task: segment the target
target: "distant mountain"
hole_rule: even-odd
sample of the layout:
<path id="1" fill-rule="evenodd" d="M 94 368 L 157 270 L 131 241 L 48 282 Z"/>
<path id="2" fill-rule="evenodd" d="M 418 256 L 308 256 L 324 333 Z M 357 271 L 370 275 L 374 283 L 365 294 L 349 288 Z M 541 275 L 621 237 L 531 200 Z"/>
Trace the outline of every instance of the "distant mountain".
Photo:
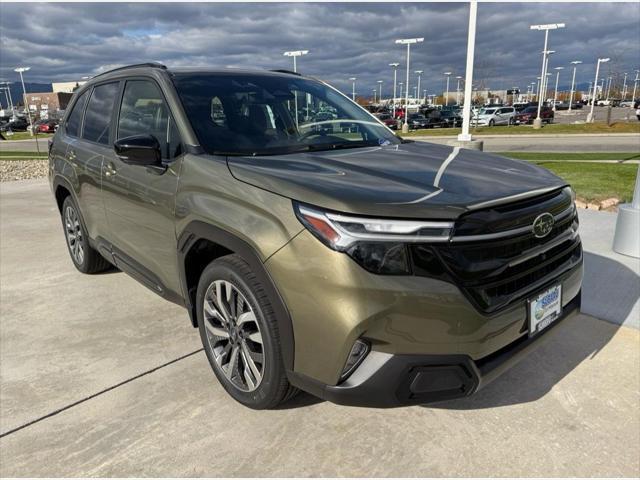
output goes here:
<path id="1" fill-rule="evenodd" d="M 26 93 L 43 93 L 52 91 L 52 87 L 51 83 L 33 83 L 25 82 Z M 9 85 L 11 95 L 14 105 L 22 104 L 23 94 L 21 82 L 14 82 Z M 0 103 L 3 107 L 7 107 L 7 98 L 5 94 L 5 90 L 0 90 Z"/>

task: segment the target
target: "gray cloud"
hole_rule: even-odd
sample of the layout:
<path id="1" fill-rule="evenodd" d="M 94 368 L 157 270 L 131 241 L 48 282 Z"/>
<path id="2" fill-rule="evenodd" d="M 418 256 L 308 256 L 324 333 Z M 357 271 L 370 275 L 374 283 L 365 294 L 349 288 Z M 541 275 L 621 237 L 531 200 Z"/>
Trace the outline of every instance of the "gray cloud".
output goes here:
<path id="1" fill-rule="evenodd" d="M 442 72 L 450 70 L 456 75 L 464 75 L 468 14 L 468 5 L 463 3 L 343 4 L 320 3 L 272 4 L 150 4 L 146 3 L 82 4 L 41 3 L 37 4 L 1 4 L 0 9 L 0 78 L 15 80 L 14 65 L 25 64 L 32 66 L 27 79 L 36 82 L 74 80 L 123 64 L 154 60 L 175 66 L 234 66 L 268 68 L 291 68 L 291 59 L 281 56 L 284 50 L 309 48 L 310 54 L 300 59 L 299 71 L 323 78 L 339 88 L 350 91 L 349 77 L 358 76 L 358 92 L 369 95 L 379 79 L 384 81 L 384 92 L 391 90 L 392 73 L 387 63 L 396 61 L 405 66 L 405 49 L 393 43 L 397 37 L 424 36 L 425 42 L 412 49 L 411 70 L 424 69 L 423 86 L 431 92 L 441 92 L 444 82 Z M 524 88 L 539 75 L 543 34 L 529 29 L 531 23 L 566 22 L 567 28 L 551 33 L 551 48 L 557 50 L 550 66 L 567 66 L 571 60 L 582 60 L 579 77 L 583 84 L 592 78 L 597 56 L 609 56 L 613 61 L 605 66 L 604 74 L 630 72 L 640 67 L 640 3 L 524 3 L 480 3 L 479 8 L 476 53 L 476 81 L 494 89 L 517 86 Z"/>

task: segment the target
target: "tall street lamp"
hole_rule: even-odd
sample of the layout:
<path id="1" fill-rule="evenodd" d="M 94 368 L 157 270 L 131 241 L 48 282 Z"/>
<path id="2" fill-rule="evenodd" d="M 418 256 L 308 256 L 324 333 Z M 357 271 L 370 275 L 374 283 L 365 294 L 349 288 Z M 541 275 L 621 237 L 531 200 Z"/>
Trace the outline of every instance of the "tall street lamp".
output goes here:
<path id="1" fill-rule="evenodd" d="M 546 56 L 546 60 L 544 68 L 545 74 L 542 81 L 543 82 L 542 89 L 542 99 L 543 103 L 546 101 L 548 93 L 549 88 L 548 87 L 548 82 L 550 75 L 552 74 L 548 72 L 549 60 L 550 55 L 554 54 L 556 50 L 549 50 L 545 52 Z"/>
<path id="2" fill-rule="evenodd" d="M 598 58 L 596 71 L 595 75 L 595 79 L 593 85 L 593 95 L 591 103 L 591 108 L 590 112 L 587 117 L 586 122 L 589 123 L 593 123 L 594 119 L 593 115 L 596 95 L 600 65 L 602 63 L 608 62 L 611 58 Z"/>
<path id="3" fill-rule="evenodd" d="M 449 86 L 449 82 L 452 72 L 444 72 L 444 74 L 446 77 L 446 91 L 445 102 L 445 106 L 448 106 L 448 102 Z"/>
<path id="4" fill-rule="evenodd" d="M 10 86 L 10 82 L 5 81 L 1 83 L 4 85 L 5 93 L 5 97 L 7 98 L 8 108 L 10 109 L 12 117 L 12 120 L 15 120 L 15 112 L 11 94 Z"/>
<path id="5" fill-rule="evenodd" d="M 305 55 L 310 52 L 307 50 L 299 50 L 297 51 L 287 51 L 282 54 L 285 56 L 293 57 L 293 71 L 297 73 L 297 60 L 296 62 L 297 57 Z M 294 99 L 295 117 L 296 127 L 298 127 L 298 121 L 299 123 L 298 114 L 298 94 L 296 90 L 294 93 Z"/>
<path id="6" fill-rule="evenodd" d="M 356 91 L 355 89 L 357 77 L 350 77 L 349 79 L 352 83 L 352 99 L 355 103 L 355 99 Z"/>
<path id="7" fill-rule="evenodd" d="M 379 87 L 379 91 L 378 100 L 381 104 L 382 101 L 382 86 L 383 82 L 382 80 L 378 80 L 377 82 Z"/>
<path id="8" fill-rule="evenodd" d="M 23 93 L 23 98 L 24 106 L 27 112 L 29 120 L 30 127 L 30 135 L 32 136 L 34 135 L 33 128 L 32 120 L 31 116 L 30 109 L 27 104 L 26 91 L 23 77 L 23 73 L 30 70 L 30 67 L 18 67 L 13 70 L 18 73 L 19 73 L 21 81 Z"/>
<path id="9" fill-rule="evenodd" d="M 460 80 L 464 77 L 460 76 L 456 76 L 457 83 L 456 90 L 456 105 L 459 105 L 460 103 Z"/>
<path id="10" fill-rule="evenodd" d="M 405 97 L 405 109 L 404 122 L 402 128 L 402 133 L 408 133 L 409 129 L 408 122 L 408 110 L 409 88 L 410 57 L 410 45 L 420 43 L 424 41 L 424 38 L 411 38 L 409 39 L 399 39 L 394 42 L 397 44 L 402 44 L 407 45 L 407 65 L 406 74 Z"/>
<path id="11" fill-rule="evenodd" d="M 423 72 L 423 70 L 416 70 L 415 73 L 416 73 L 418 77 L 417 88 L 417 92 L 420 92 L 421 76 Z M 420 103 L 422 103 L 421 101 Z"/>
<path id="12" fill-rule="evenodd" d="M 402 99 L 403 93 L 403 82 L 400 82 L 398 83 L 399 87 L 399 98 Z"/>
<path id="13" fill-rule="evenodd" d="M 554 101 L 553 110 L 555 113 L 556 109 L 556 106 L 558 89 L 559 75 L 560 71 L 564 69 L 564 67 L 560 66 L 559 67 L 555 67 L 556 72 L 556 79 L 554 93 Z"/>
<path id="14" fill-rule="evenodd" d="M 463 121 L 462 130 L 456 139 L 460 142 L 472 142 L 472 136 L 470 133 L 472 92 L 473 84 L 473 72 L 475 45 L 477 10 L 477 0 L 471 0 L 469 3 L 469 12 L 468 33 L 467 48 L 464 91 Z"/>
<path id="15" fill-rule="evenodd" d="M 376 101 L 376 94 L 377 90 L 374 88 L 373 90 L 372 88 L 373 96 L 373 102 L 374 104 L 378 103 Z"/>
<path id="16" fill-rule="evenodd" d="M 397 76 L 397 67 L 401 64 L 397 63 L 392 63 L 388 64 L 393 68 L 394 73 L 393 88 L 393 117 L 395 120 L 395 112 L 396 98 Z"/>
<path id="17" fill-rule="evenodd" d="M 582 61 L 576 61 L 578 60 L 570 62 L 573 66 L 573 73 L 571 87 L 570 98 L 569 103 L 569 107 L 568 111 L 572 111 L 572 106 L 574 93 L 575 81 L 577 64 L 578 65 L 582 63 Z"/>
<path id="18" fill-rule="evenodd" d="M 624 74 L 623 86 L 622 93 L 622 101 L 625 101 L 626 99 L 627 82 L 627 78 L 628 74 L 626 71 Z"/>
<path id="19" fill-rule="evenodd" d="M 548 35 L 550 30 L 560 29 L 565 27 L 565 23 L 558 23 L 554 24 L 536 25 L 531 25 L 529 29 L 534 30 L 544 31 L 545 35 L 542 66 L 541 73 L 542 83 L 544 84 L 545 75 L 546 71 L 546 67 L 548 44 Z M 534 121 L 534 128 L 538 129 L 542 127 L 541 110 L 542 105 L 540 99 L 541 95 L 539 93 L 538 98 L 538 104 L 537 117 Z"/>
<path id="20" fill-rule="evenodd" d="M 609 75 L 607 81 L 606 96 L 606 100 L 609 100 L 612 81 L 612 77 L 613 76 Z"/>

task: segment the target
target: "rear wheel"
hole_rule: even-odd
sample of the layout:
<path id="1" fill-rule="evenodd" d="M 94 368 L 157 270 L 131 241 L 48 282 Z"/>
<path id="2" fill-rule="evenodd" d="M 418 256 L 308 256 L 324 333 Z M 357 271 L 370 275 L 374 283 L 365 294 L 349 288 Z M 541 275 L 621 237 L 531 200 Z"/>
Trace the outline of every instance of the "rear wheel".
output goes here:
<path id="1" fill-rule="evenodd" d="M 62 208 L 62 221 L 67 245 L 70 256 L 75 266 L 80 272 L 89 274 L 101 272 L 110 268 L 111 264 L 94 249 L 89 245 L 89 238 L 78 208 L 70 195 L 65 198 Z"/>
<path id="2" fill-rule="evenodd" d="M 227 392 L 237 401 L 253 409 L 265 409 L 272 408 L 294 396 L 298 391 L 288 383 L 282 358 L 280 342 L 275 314 L 262 286 L 246 262 L 236 254 L 220 258 L 209 264 L 201 275 L 197 292 L 197 312 L 200 335 L 207 357 L 216 376 Z"/>

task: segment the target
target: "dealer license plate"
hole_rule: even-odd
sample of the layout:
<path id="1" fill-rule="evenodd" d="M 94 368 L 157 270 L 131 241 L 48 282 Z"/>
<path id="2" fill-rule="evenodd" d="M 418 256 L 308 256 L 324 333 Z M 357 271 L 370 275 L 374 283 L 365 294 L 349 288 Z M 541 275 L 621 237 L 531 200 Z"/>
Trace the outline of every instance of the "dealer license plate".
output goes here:
<path id="1" fill-rule="evenodd" d="M 535 335 L 546 328 L 561 316 L 562 304 L 561 285 L 556 285 L 543 292 L 529 302 L 529 336 Z"/>

